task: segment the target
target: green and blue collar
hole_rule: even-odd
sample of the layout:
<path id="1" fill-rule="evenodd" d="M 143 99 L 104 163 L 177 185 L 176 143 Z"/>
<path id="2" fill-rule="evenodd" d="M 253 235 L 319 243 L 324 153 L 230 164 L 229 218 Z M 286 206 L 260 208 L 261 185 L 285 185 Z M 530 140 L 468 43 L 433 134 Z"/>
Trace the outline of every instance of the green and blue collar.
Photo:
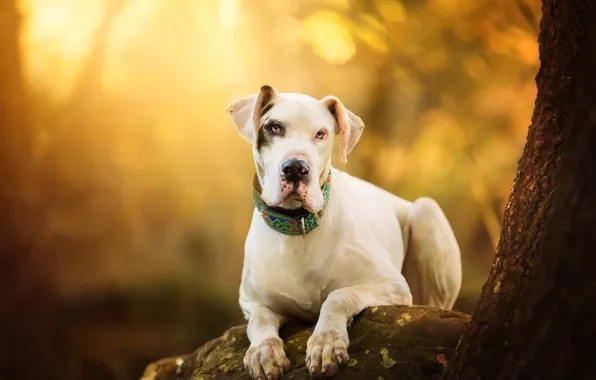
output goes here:
<path id="1" fill-rule="evenodd" d="M 278 232 L 289 235 L 303 235 L 315 229 L 319 224 L 320 219 L 324 214 L 329 196 L 331 181 L 331 173 L 330 171 L 322 187 L 324 199 L 324 204 L 322 209 L 316 213 L 312 213 L 303 208 L 295 210 L 287 210 L 275 207 L 271 207 L 265 204 L 261 198 L 260 193 L 260 186 L 255 175 L 255 182 L 253 186 L 253 198 L 255 205 L 266 223 L 269 227 Z"/>

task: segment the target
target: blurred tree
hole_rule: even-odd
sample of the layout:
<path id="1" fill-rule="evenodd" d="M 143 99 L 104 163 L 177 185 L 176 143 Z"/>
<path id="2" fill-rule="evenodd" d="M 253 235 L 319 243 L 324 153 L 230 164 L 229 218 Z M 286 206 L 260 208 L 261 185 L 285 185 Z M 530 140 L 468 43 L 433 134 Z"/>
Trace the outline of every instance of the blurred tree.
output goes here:
<path id="1" fill-rule="evenodd" d="M 596 365 L 592 357 L 596 328 L 593 323 L 596 316 L 596 289 L 591 268 L 596 240 L 596 151 L 591 145 L 596 139 L 596 80 L 592 72 L 596 66 L 596 8 L 590 0 L 573 0 L 563 3 L 552 0 L 544 0 L 539 40 L 541 65 L 536 79 L 538 91 L 533 118 L 513 189 L 506 210 L 498 251 L 490 276 L 483 289 L 481 299 L 473 315 L 470 326 L 460 341 L 455 357 L 448 365 L 445 379 L 593 379 Z"/>
<path id="2" fill-rule="evenodd" d="M 71 103 L 69 106 L 69 111 L 77 111 L 77 105 L 81 102 L 89 102 L 95 95 L 101 91 L 101 81 L 104 70 L 108 38 L 114 22 L 116 18 L 126 5 L 126 0 L 104 0 L 104 14 L 98 29 L 95 34 L 89 53 L 85 60 L 82 70 L 78 73 L 78 77 L 71 95 Z"/>
<path id="3" fill-rule="evenodd" d="M 42 244 L 43 218 L 42 211 L 31 206 L 31 191 L 34 186 L 34 172 L 32 162 L 32 145 L 34 136 L 32 128 L 32 112 L 22 74 L 19 38 L 21 25 L 21 17 L 18 11 L 16 1 L 1 1 L 0 6 L 0 93 L 0 292 L 0 379 L 51 379 L 55 378 L 60 347 L 57 343 L 56 296 L 50 282 L 48 257 L 44 254 Z"/>
<path id="4" fill-rule="evenodd" d="M 75 265 L 92 267 L 98 264 L 89 258 L 100 257 L 107 251 L 117 249 L 128 236 L 130 228 L 122 216 L 122 202 L 121 185 L 124 175 L 122 170 L 110 159 L 115 140 L 122 135 L 120 126 L 110 122 L 106 114 L 106 99 L 101 90 L 101 80 L 104 73 L 107 45 L 114 22 L 126 4 L 126 0 L 104 0 L 101 18 L 97 29 L 91 38 L 88 52 L 77 75 L 67 103 L 59 112 L 59 116 L 51 127 L 50 143 L 37 160 L 37 171 L 41 186 L 39 192 L 39 205 L 46 213 L 49 235 L 48 254 L 53 257 L 55 278 L 61 278 L 66 273 L 73 277 L 78 275 L 68 269 Z M 79 223 L 80 217 L 90 219 L 91 223 Z"/>

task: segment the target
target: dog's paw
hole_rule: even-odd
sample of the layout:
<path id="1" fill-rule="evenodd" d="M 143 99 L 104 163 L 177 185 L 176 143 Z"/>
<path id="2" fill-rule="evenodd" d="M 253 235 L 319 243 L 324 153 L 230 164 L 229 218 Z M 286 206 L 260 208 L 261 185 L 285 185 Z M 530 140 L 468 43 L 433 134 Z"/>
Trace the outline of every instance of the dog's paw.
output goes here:
<path id="1" fill-rule="evenodd" d="M 255 380 L 278 380 L 282 378 L 283 373 L 287 373 L 291 368 L 291 364 L 284 351 L 283 342 L 280 338 L 268 338 L 256 346 L 251 346 L 247 351 L 244 358 L 244 365 L 251 378 Z"/>
<path id="2" fill-rule="evenodd" d="M 325 329 L 320 331 L 316 331 L 312 334 L 307 343 L 306 365 L 312 377 L 329 377 L 334 375 L 339 371 L 339 366 L 348 362 L 349 356 L 347 351 L 349 342 L 347 332 L 336 329 Z"/>

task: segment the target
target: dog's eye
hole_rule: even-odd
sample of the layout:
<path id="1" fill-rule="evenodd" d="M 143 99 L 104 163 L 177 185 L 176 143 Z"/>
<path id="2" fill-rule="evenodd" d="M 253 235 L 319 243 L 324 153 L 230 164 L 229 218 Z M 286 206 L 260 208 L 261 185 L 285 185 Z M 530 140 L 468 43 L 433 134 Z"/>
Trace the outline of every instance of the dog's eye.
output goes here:
<path id="1" fill-rule="evenodd" d="M 323 129 L 321 130 L 320 130 L 316 133 L 315 138 L 321 140 L 325 138 L 327 134 L 327 132 Z"/>
<path id="2" fill-rule="evenodd" d="M 280 125 L 276 123 L 272 123 L 267 126 L 267 129 L 274 134 L 281 134 L 283 129 L 284 128 Z"/>

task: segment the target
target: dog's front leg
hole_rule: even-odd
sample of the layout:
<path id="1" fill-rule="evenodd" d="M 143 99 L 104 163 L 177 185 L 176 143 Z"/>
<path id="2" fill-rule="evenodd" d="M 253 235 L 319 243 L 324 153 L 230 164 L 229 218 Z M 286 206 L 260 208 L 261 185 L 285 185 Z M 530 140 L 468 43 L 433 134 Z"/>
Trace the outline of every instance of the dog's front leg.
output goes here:
<path id="1" fill-rule="evenodd" d="M 277 380 L 281 378 L 282 374 L 290 370 L 291 364 L 286 355 L 284 349 L 283 341 L 279 336 L 279 329 L 285 321 L 284 317 L 262 306 L 256 306 L 252 308 L 248 323 L 247 332 L 248 337 L 251 344 L 244 357 L 244 364 L 251 377 L 256 380 Z"/>
<path id="2" fill-rule="evenodd" d="M 320 315 L 314 331 L 307 343 L 306 365 L 311 375 L 317 377 L 328 377 L 337 373 L 339 366 L 346 363 L 349 359 L 347 350 L 349 342 L 347 327 L 352 318 L 366 308 L 375 306 L 401 304 L 412 305 L 412 297 L 407 283 L 402 276 L 402 280 L 379 283 L 366 284 L 343 288 L 332 291 L 322 305 Z"/>

